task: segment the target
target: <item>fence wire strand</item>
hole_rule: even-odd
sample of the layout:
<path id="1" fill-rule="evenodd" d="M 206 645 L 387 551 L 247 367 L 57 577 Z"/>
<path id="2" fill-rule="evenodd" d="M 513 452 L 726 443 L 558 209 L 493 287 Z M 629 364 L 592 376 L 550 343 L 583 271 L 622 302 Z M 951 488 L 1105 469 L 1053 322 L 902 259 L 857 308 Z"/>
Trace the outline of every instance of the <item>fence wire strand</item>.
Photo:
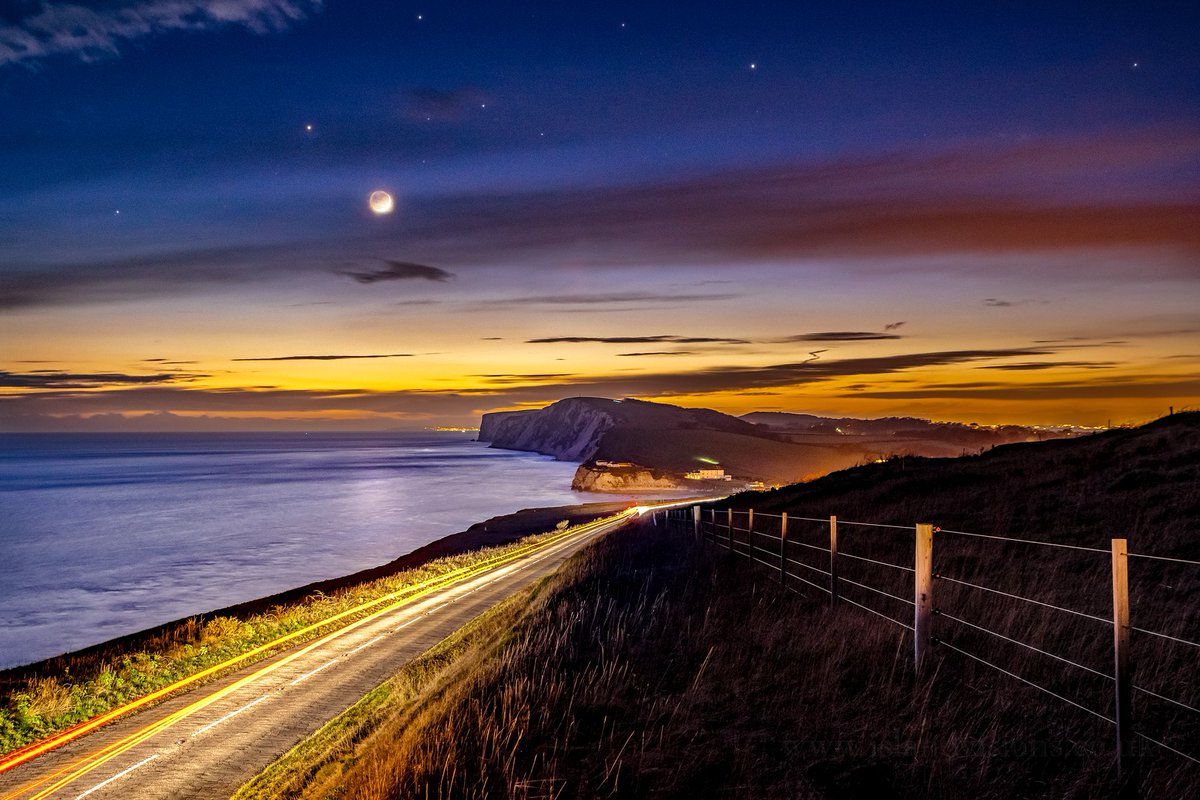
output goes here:
<path id="1" fill-rule="evenodd" d="M 1143 734 L 1134 732 L 1137 737 L 1163 748 L 1196 764 L 1200 764 L 1200 759 L 1187 754 L 1164 743 L 1151 738 Z"/>
<path id="2" fill-rule="evenodd" d="M 1191 560 L 1178 558 L 1136 553 L 1127 553 L 1128 557 L 1133 558 L 1140 558 L 1168 562 L 1179 563 L 1196 566 L 1200 566 L 1200 561 Z"/>
<path id="3" fill-rule="evenodd" d="M 932 642 L 939 644 L 1000 672 L 1071 705 L 1112 724 L 1116 724 L 1116 721 L 1096 711 L 1056 693 L 1051 690 L 1018 675 L 980 657 L 959 648 L 943 640 L 934 638 Z"/>
<path id="4" fill-rule="evenodd" d="M 830 590 L 804 578 L 796 574 L 784 572 L 785 576 L 792 578 L 828 594 L 830 594 Z"/>
<path id="5" fill-rule="evenodd" d="M 887 562 L 880 561 L 861 556 L 848 553 L 839 550 L 838 554 L 839 558 L 844 557 L 856 560 L 905 571 L 911 573 L 915 572 L 913 568 L 908 567 Z"/>
<path id="6" fill-rule="evenodd" d="M 860 527 L 869 527 L 902 530 L 912 532 L 916 526 L 909 526 L 879 523 L 874 523 L 850 521 L 839 519 L 837 521 L 838 526 L 845 525 Z M 829 521 L 828 520 L 814 520 L 812 521 Z"/>
<path id="7" fill-rule="evenodd" d="M 786 559 L 787 563 L 795 564 L 824 575 L 831 575 L 828 571 L 809 565 L 803 562 L 791 559 Z"/>
<path id="8" fill-rule="evenodd" d="M 1130 626 L 1131 630 L 1169 640 L 1194 647 L 1200 648 L 1200 643 L 1194 642 L 1169 635 L 1134 626 Z"/>
<path id="9" fill-rule="evenodd" d="M 1101 553 L 1107 555 L 1111 554 L 1111 550 L 1090 547 L 1071 545 L 1041 541 L 967 532 L 945 529 L 937 529 L 937 532 L 941 533 L 997 540 L 1025 544 Z"/>
<path id="10" fill-rule="evenodd" d="M 771 568 L 777 570 L 778 566 L 774 564 L 771 564 L 762 560 L 758 558 L 753 558 L 754 562 Z"/>
<path id="11" fill-rule="evenodd" d="M 1136 685 L 1132 685 L 1133 690 L 1134 690 L 1182 708 L 1195 713 L 1200 714 L 1200 708 L 1193 707 L 1180 701 L 1173 699 Z"/>
<path id="12" fill-rule="evenodd" d="M 1104 618 L 1067 608 L 1021 596 L 961 580 L 940 574 L 935 574 L 935 579 L 942 580 L 974 588 L 1045 607 L 1097 621 L 1106 625 L 1111 625 L 1112 621 Z"/>
<path id="13" fill-rule="evenodd" d="M 837 601 L 848 603 L 908 630 L 913 632 L 913 627 L 862 604 L 843 596 Z"/>
<path id="14" fill-rule="evenodd" d="M 914 605 L 914 601 L 895 595 L 889 593 L 871 586 L 854 581 L 843 576 L 839 576 L 838 581 L 839 584 L 844 583 L 858 587 L 909 605 Z"/>
<path id="15" fill-rule="evenodd" d="M 935 609 L 934 614 L 1015 644 L 1090 673 L 1097 675 L 1106 679 L 1113 680 L 1111 676 L 1099 670 L 1094 669 L 1003 634 L 952 615 L 940 610 Z"/>

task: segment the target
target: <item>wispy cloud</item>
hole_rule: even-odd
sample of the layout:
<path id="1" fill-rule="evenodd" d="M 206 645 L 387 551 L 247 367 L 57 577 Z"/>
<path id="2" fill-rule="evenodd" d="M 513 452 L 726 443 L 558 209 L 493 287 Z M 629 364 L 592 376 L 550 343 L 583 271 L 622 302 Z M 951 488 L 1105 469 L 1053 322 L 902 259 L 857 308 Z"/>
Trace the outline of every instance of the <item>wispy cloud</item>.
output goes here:
<path id="1" fill-rule="evenodd" d="M 1200 159 L 1200 141 L 1192 135 L 1164 133 L 1139 137 L 1097 137 L 1087 140 L 1049 139 L 1006 150 L 982 147 L 940 154 L 895 153 L 883 158 L 774 166 L 640 184 L 442 199 L 404 234 L 411 245 L 451 262 L 519 263 L 588 242 L 588 261 L 599 264 L 657 264 L 665 259 L 693 263 L 738 263 L 832 256 L 861 259 L 970 253 L 1002 256 L 1117 248 L 1149 247 L 1193 255 L 1200 251 L 1200 206 L 1194 193 L 1157 201 L 1116 199 L 1100 203 L 1086 193 L 1075 199 L 1028 184 L 1087 185 L 1104 168 L 1117 173 L 1153 169 L 1193 170 Z M 1096 264 L 1091 275 L 1130 274 L 1129 264 Z M 1182 258 L 1154 268 L 1186 275 Z"/>
<path id="2" fill-rule="evenodd" d="M 743 269 L 744 265 L 833 258 L 848 279 L 872 280 L 937 269 L 984 270 L 1006 277 L 1069 280 L 1086 266 L 1089 281 L 1195 280 L 1195 261 L 1200 252 L 1200 197 L 1178 193 L 1156 200 L 1120 199 L 1098 205 L 1089 195 L 1077 198 L 1018 191 L 999 193 L 997 175 L 1013 182 L 1033 174 L 1062 186 L 1109 168 L 1113 174 L 1151 170 L 1186 175 L 1200 164 L 1200 138 L 1162 133 L 1138 138 L 1046 141 L 1008 151 L 975 150 L 937 155 L 898 153 L 886 158 L 783 165 L 625 185 L 411 198 L 423 210 L 389 231 L 364 236 L 343 232 L 307 241 L 201 249 L 103 262 L 83 257 L 64 263 L 8 263 L 0 296 L 0 310 L 190 294 L 253 284 L 269 286 L 335 272 L 362 284 L 407 280 L 443 283 L 482 266 L 510 271 L 513 286 L 529 287 L 531 268 L 555 270 L 567 255 L 578 268 L 672 264 Z M 683 285 L 680 292 L 650 291 L 545 294 L 499 299 L 502 304 L 554 306 L 596 312 L 654 304 L 716 301 L 736 292 L 722 287 L 708 293 Z M 407 261 L 347 260 L 345 253 L 378 252 L 378 248 L 447 266 Z M 1153 250 L 1154 256 L 1134 260 L 1125 256 L 1133 250 Z M 992 297 L 998 308 L 1022 299 Z"/>
<path id="3" fill-rule="evenodd" d="M 36 2 L 25 4 L 29 11 L 10 24 L 0 26 L 0 64 L 39 61 L 52 56 L 67 55 L 87 61 L 116 56 L 127 43 L 153 35 L 176 31 L 205 31 L 233 25 L 259 33 L 280 32 L 320 8 L 323 0 L 117 0 L 99 4 Z"/>
<path id="4" fill-rule="evenodd" d="M 23 378 L 18 387 L 27 389 L 32 381 L 43 391 L 0 393 L 0 427 L 11 430 L 55 427 L 49 416 L 133 413 L 274 414 L 352 412 L 391 419 L 429 417 L 469 417 L 489 408 L 544 404 L 565 397 L 582 395 L 659 397 L 736 392 L 742 395 L 768 395 L 794 387 L 811 386 L 837 378 L 857 378 L 846 396 L 894 399 L 960 398 L 965 399 L 1060 399 L 1106 397 L 1200 397 L 1200 380 L 1168 375 L 1119 376 L 1099 371 L 1095 377 L 1022 386 L 990 381 L 946 384 L 917 383 L 903 389 L 896 385 L 906 380 L 896 374 L 937 366 L 1021 359 L 1018 363 L 1058 354 L 1050 347 L 921 352 L 868 358 L 790 362 L 754 367 L 733 367 L 586 376 L 566 373 L 494 373 L 483 376 L 489 386 L 381 392 L 355 388 L 312 390 L 289 390 L 266 387 L 204 388 L 171 384 L 187 377 L 173 374 L 153 376 L 41 374 Z M 862 380 L 884 375 L 891 376 L 874 390 Z M 126 378 L 132 382 L 104 383 Z"/>
<path id="5" fill-rule="evenodd" d="M 1122 378 L 1104 381 L 1066 381 L 1019 385 L 998 383 L 969 383 L 908 389 L 857 392 L 846 397 L 898 400 L 959 399 L 1016 401 L 1025 400 L 1082 400 L 1128 398 L 1200 398 L 1200 380 L 1172 378 L 1140 378 Z"/>
<path id="6" fill-rule="evenodd" d="M 732 293 L 645 292 L 619 292 L 613 293 L 541 295 L 493 299 L 487 301 L 487 305 L 510 305 L 514 306 L 531 305 L 545 306 L 566 305 L 577 306 L 633 304 L 638 303 L 680 303 L 727 300 L 740 296 Z"/>
<path id="7" fill-rule="evenodd" d="M 640 352 L 618 353 L 617 357 L 647 357 L 672 356 L 693 355 L 695 351 L 649 351 L 645 352 Z"/>
<path id="8" fill-rule="evenodd" d="M 454 274 L 440 268 L 411 262 L 389 260 L 385 260 L 386 267 L 378 269 L 365 269 L 359 270 L 351 269 L 339 270 L 337 273 L 350 277 L 359 283 L 366 284 L 371 284 L 383 281 L 410 280 L 425 280 L 437 282 L 447 282 L 454 278 Z"/>
<path id="9" fill-rule="evenodd" d="M 891 333 L 868 332 L 860 331 L 831 331 L 800 334 L 771 341 L 775 343 L 824 342 L 842 342 L 884 340 L 893 340 L 903 338 L 899 335 Z"/>
<path id="10" fill-rule="evenodd" d="M 884 331 L 891 331 L 896 330 L 903 326 L 907 324 L 906 321 L 899 321 L 897 322 L 889 323 L 884 326 Z"/>
<path id="11" fill-rule="evenodd" d="M 1100 362 L 1088 361 L 1064 361 L 1056 362 L 1042 361 L 1040 362 L 1023 362 L 989 365 L 984 365 L 978 368 L 1011 371 L 1032 371 L 1066 367 L 1092 369 L 1103 369 L 1116 366 L 1117 362 L 1107 361 Z"/>
<path id="12" fill-rule="evenodd" d="M 25 373 L 17 373 L 6 371 L 0 371 L 0 388 L 54 389 L 86 389 L 110 386 L 131 386 L 153 384 L 167 384 L 191 381 L 209 376 L 203 374 L 175 372 L 138 375 L 121 373 L 79 373 L 48 370 L 35 370 Z"/>
<path id="13" fill-rule="evenodd" d="M 758 340 L 737 338 L 694 337 L 671 335 L 594 337 L 586 336 L 567 336 L 530 339 L 525 342 L 531 344 L 564 343 L 643 344 L 709 344 L 732 345 L 767 344 L 790 344 L 808 342 L 848 342 L 902 339 L 899 334 L 861 331 L 827 331 L 799 334 L 781 338 Z M 622 355 L 677 355 L 678 351 L 655 351 L 650 353 L 631 353 Z"/>
<path id="14" fill-rule="evenodd" d="M 362 359 L 382 359 L 415 357 L 413 353 L 393 353 L 391 354 L 339 354 L 317 355 L 296 355 L 265 357 L 247 357 L 230 359 L 236 362 L 260 362 L 283 361 L 328 361 Z"/>
<path id="15" fill-rule="evenodd" d="M 689 344 L 700 344 L 705 343 L 742 345 L 752 343 L 748 340 L 742 339 L 702 337 L 693 337 L 669 335 L 654 335 L 648 336 L 587 337 L 583 336 L 572 336 L 537 338 L 525 341 L 530 344 L 569 343 L 641 344 L 662 343 Z"/>
<path id="16" fill-rule="evenodd" d="M 573 373 L 527 373 L 523 374 L 482 374 L 474 376 L 482 379 L 489 383 L 502 384 L 522 384 L 532 382 L 542 382 L 550 380 L 572 377 Z"/>
<path id="17" fill-rule="evenodd" d="M 997 308 L 1003 308 L 1014 307 L 1047 302 L 1030 299 L 1013 300 L 997 298 L 986 298 L 982 301 L 985 306 Z"/>

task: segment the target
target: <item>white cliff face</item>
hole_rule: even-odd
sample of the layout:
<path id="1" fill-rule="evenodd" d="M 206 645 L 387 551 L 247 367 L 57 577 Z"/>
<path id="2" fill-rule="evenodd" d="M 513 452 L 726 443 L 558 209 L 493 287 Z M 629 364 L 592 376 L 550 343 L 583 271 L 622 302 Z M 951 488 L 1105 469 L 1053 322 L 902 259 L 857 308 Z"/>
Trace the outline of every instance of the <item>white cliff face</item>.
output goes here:
<path id="1" fill-rule="evenodd" d="M 614 423 L 613 417 L 605 411 L 605 405 L 615 402 L 596 398 L 571 398 L 553 404 L 545 409 L 513 412 L 497 412 L 483 415 L 479 437 L 480 441 L 490 441 L 494 447 L 542 453 L 563 461 L 582 462 L 589 460 L 595 453 L 601 437 Z"/>

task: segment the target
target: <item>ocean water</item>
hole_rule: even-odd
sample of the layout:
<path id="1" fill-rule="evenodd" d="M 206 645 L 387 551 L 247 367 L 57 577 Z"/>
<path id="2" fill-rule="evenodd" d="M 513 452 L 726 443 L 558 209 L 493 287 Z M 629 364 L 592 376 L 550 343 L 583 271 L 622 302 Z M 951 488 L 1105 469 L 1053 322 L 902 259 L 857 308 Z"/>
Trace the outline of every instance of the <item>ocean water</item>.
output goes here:
<path id="1" fill-rule="evenodd" d="M 333 435 L 276 434 L 0 435 L 0 668 L 28 663 L 190 615 L 381 564 L 488 517 L 525 508 L 615 499 L 569 490 L 575 465 L 536 455 L 493 449 L 471 440 L 471 434 L 431 432 Z"/>

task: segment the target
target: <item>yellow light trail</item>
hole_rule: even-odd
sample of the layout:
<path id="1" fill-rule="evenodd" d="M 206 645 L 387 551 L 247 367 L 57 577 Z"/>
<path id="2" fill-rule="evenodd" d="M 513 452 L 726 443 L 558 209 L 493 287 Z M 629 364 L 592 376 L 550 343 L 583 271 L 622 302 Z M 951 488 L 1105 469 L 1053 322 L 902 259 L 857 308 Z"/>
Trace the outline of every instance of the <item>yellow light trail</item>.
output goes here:
<path id="1" fill-rule="evenodd" d="M 4 796 L 0 800 L 13 800 L 72 770 L 77 770 L 29 799 L 40 800 L 88 773 L 166 728 L 259 678 L 264 676 L 327 643 L 407 604 L 453 584 L 519 559 L 537 550 L 545 548 L 568 537 L 581 535 L 595 528 L 635 515 L 637 510 L 632 508 L 613 516 L 600 519 L 555 535 L 478 564 L 467 566 L 360 605 L 285 636 L 195 674 L 70 729 L 11 753 L 0 765 L 1 773 L 85 734 L 104 724 L 175 691 L 281 644 L 404 594 L 402 599 L 323 636 L 303 648 L 236 681 L 228 686 L 128 735 Z"/>

